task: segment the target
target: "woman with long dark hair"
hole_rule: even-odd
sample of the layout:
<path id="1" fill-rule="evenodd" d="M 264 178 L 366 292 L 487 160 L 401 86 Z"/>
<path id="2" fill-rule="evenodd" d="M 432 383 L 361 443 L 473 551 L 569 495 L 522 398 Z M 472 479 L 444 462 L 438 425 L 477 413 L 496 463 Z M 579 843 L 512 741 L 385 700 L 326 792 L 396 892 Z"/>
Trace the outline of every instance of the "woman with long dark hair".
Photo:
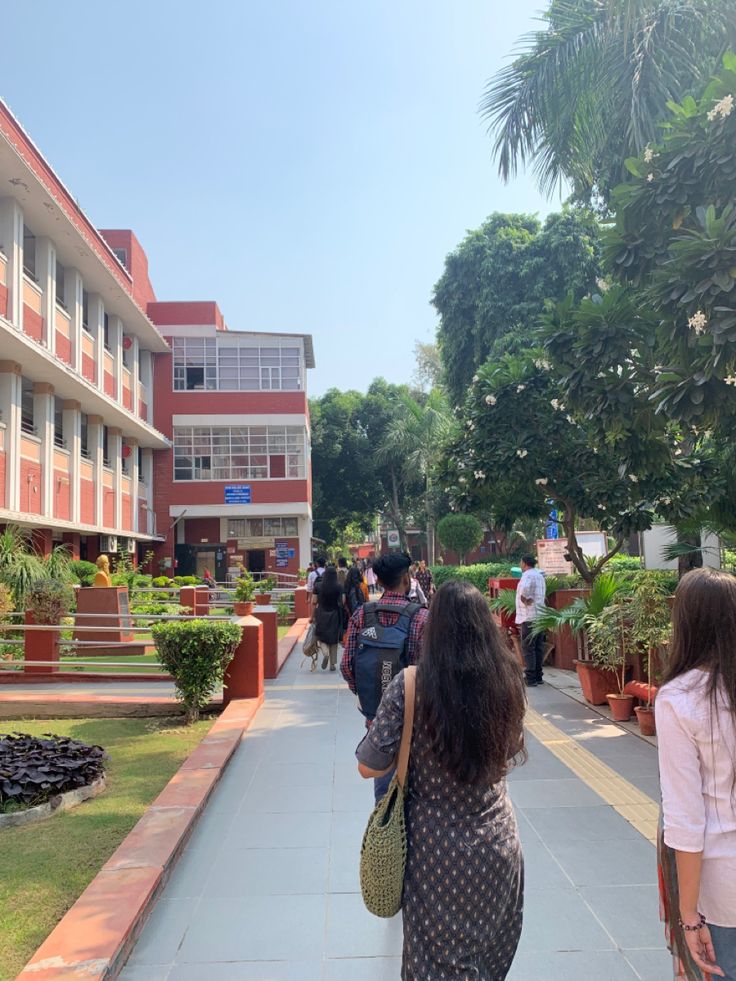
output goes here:
<path id="1" fill-rule="evenodd" d="M 330 671 L 336 671 L 337 657 L 337 649 L 344 631 L 345 623 L 343 600 L 343 590 L 339 582 L 336 568 L 332 565 L 326 568 L 324 574 L 315 584 L 312 600 L 312 619 L 314 623 L 317 640 L 326 648 L 322 661 L 322 670 L 326 669 L 329 661 Z"/>
<path id="2" fill-rule="evenodd" d="M 662 798 L 662 831 L 660 835 L 660 871 L 668 934 L 679 977 L 700 978 L 702 972 L 736 981 L 736 578 L 729 574 L 704 568 L 688 572 L 677 586 L 673 608 L 673 631 L 671 653 L 655 703 Z"/>
<path id="3" fill-rule="evenodd" d="M 499 981 L 507 976 L 516 951 L 522 924 L 523 890 L 523 861 L 516 820 L 507 792 L 505 777 L 514 760 L 523 761 L 523 723 L 526 703 L 522 672 L 492 620 L 486 599 L 468 582 L 449 581 L 436 592 L 425 629 L 423 654 L 417 668 L 414 724 L 408 775 L 406 814 L 408 853 L 402 906 L 404 935 L 402 981 L 436 981 L 453 978 Z M 377 777 L 393 768 L 401 737 L 404 713 L 404 675 L 402 671 L 388 686 L 372 726 L 356 751 L 362 777 Z"/>
<path id="4" fill-rule="evenodd" d="M 357 566 L 352 566 L 348 571 L 344 586 L 344 596 L 348 617 L 352 615 L 356 610 L 366 602 L 363 574 Z"/>

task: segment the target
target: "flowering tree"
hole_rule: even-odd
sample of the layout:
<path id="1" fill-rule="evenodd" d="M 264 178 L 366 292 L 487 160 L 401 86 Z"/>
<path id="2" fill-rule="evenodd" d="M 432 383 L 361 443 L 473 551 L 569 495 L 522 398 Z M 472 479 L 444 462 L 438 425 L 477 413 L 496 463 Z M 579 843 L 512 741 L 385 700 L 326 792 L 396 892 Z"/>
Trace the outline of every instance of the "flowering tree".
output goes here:
<path id="1" fill-rule="evenodd" d="M 507 355 L 495 363 L 488 363 L 479 370 L 466 400 L 464 433 L 454 441 L 446 475 L 448 492 L 455 506 L 540 517 L 557 508 L 567 540 L 570 559 L 584 580 L 591 583 L 631 532 L 648 528 L 653 518 L 652 502 L 668 477 L 674 483 L 676 475 L 643 467 L 638 473 L 623 463 L 620 454 L 584 418 L 571 414 L 563 400 L 562 390 L 553 366 L 538 350 L 520 355 Z M 587 561 L 575 533 L 582 518 L 592 518 L 613 539 L 605 555 L 592 564 Z"/>

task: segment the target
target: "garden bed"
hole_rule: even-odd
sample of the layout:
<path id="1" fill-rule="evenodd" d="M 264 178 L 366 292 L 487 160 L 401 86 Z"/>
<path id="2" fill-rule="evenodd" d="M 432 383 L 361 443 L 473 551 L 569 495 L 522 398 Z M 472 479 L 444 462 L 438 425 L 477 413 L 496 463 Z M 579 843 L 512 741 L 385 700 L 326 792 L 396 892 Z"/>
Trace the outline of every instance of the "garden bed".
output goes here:
<path id="1" fill-rule="evenodd" d="M 29 957 L 91 881 L 212 724 L 211 718 L 186 728 L 176 719 L 141 719 L 6 721 L 0 723 L 1 732 L 20 730 L 35 735 L 52 732 L 106 748 L 107 789 L 104 794 L 41 825 L 0 830 L 0 981 L 15 977 Z"/>

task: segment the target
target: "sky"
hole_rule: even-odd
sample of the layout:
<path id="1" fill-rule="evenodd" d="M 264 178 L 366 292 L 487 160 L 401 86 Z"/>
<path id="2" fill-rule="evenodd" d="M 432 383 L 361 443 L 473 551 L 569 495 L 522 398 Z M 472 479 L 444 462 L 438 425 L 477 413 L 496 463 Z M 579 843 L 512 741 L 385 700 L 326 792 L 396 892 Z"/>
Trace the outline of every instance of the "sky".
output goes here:
<path id="1" fill-rule="evenodd" d="M 491 160 L 491 143 L 477 109 L 486 81 L 506 63 L 520 35 L 536 28 L 542 0 L 129 0 L 123 5 L 86 0 L 5 0 L 3 62 L 0 93 L 97 227 L 133 228 L 148 255 L 152 282 L 159 300 L 217 300 L 231 329 L 312 333 L 317 364 L 308 381 L 310 394 L 320 394 L 332 387 L 365 389 L 376 375 L 397 383 L 412 379 L 415 341 L 433 341 L 438 320 L 429 299 L 447 254 L 493 210 L 547 213 L 561 203 L 540 198 L 530 175 L 504 186 Z"/>

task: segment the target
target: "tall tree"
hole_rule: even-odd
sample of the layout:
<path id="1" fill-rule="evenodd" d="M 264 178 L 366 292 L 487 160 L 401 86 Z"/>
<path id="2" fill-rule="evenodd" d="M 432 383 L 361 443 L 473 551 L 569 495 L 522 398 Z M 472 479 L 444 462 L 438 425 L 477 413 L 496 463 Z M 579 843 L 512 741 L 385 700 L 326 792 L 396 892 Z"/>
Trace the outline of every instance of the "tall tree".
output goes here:
<path id="1" fill-rule="evenodd" d="M 420 477 L 423 484 L 428 555 L 430 564 L 434 564 L 434 531 L 436 519 L 436 497 L 433 484 L 434 472 L 445 447 L 445 443 L 453 421 L 446 400 L 439 390 L 435 389 L 424 399 L 418 400 L 406 393 L 401 393 L 395 405 L 396 410 L 385 431 L 383 442 L 377 453 L 377 457 L 384 462 L 396 461 L 411 485 Z"/>
<path id="2" fill-rule="evenodd" d="M 523 38 L 521 53 L 489 82 L 481 107 L 495 141 L 494 152 L 503 180 L 511 179 L 521 167 L 530 162 L 542 190 L 548 194 L 567 180 L 577 201 L 608 200 L 612 189 L 622 178 L 624 158 L 641 153 L 648 142 L 656 140 L 670 100 L 678 100 L 707 81 L 726 45 L 736 43 L 736 4 L 731 0 L 553 0 L 544 16 L 546 27 Z"/>
<path id="3" fill-rule="evenodd" d="M 548 300 L 560 300 L 571 290 L 577 299 L 591 290 L 598 272 L 599 248 L 599 228 L 593 215 L 585 209 L 565 209 L 561 213 L 549 215 L 542 226 L 535 216 L 495 213 L 478 229 L 469 233 L 457 249 L 446 258 L 444 273 L 435 286 L 432 301 L 439 314 L 438 344 L 444 372 L 444 382 L 452 404 L 461 404 L 477 368 L 484 363 L 499 339 L 512 336 L 518 339 L 531 331 Z"/>

